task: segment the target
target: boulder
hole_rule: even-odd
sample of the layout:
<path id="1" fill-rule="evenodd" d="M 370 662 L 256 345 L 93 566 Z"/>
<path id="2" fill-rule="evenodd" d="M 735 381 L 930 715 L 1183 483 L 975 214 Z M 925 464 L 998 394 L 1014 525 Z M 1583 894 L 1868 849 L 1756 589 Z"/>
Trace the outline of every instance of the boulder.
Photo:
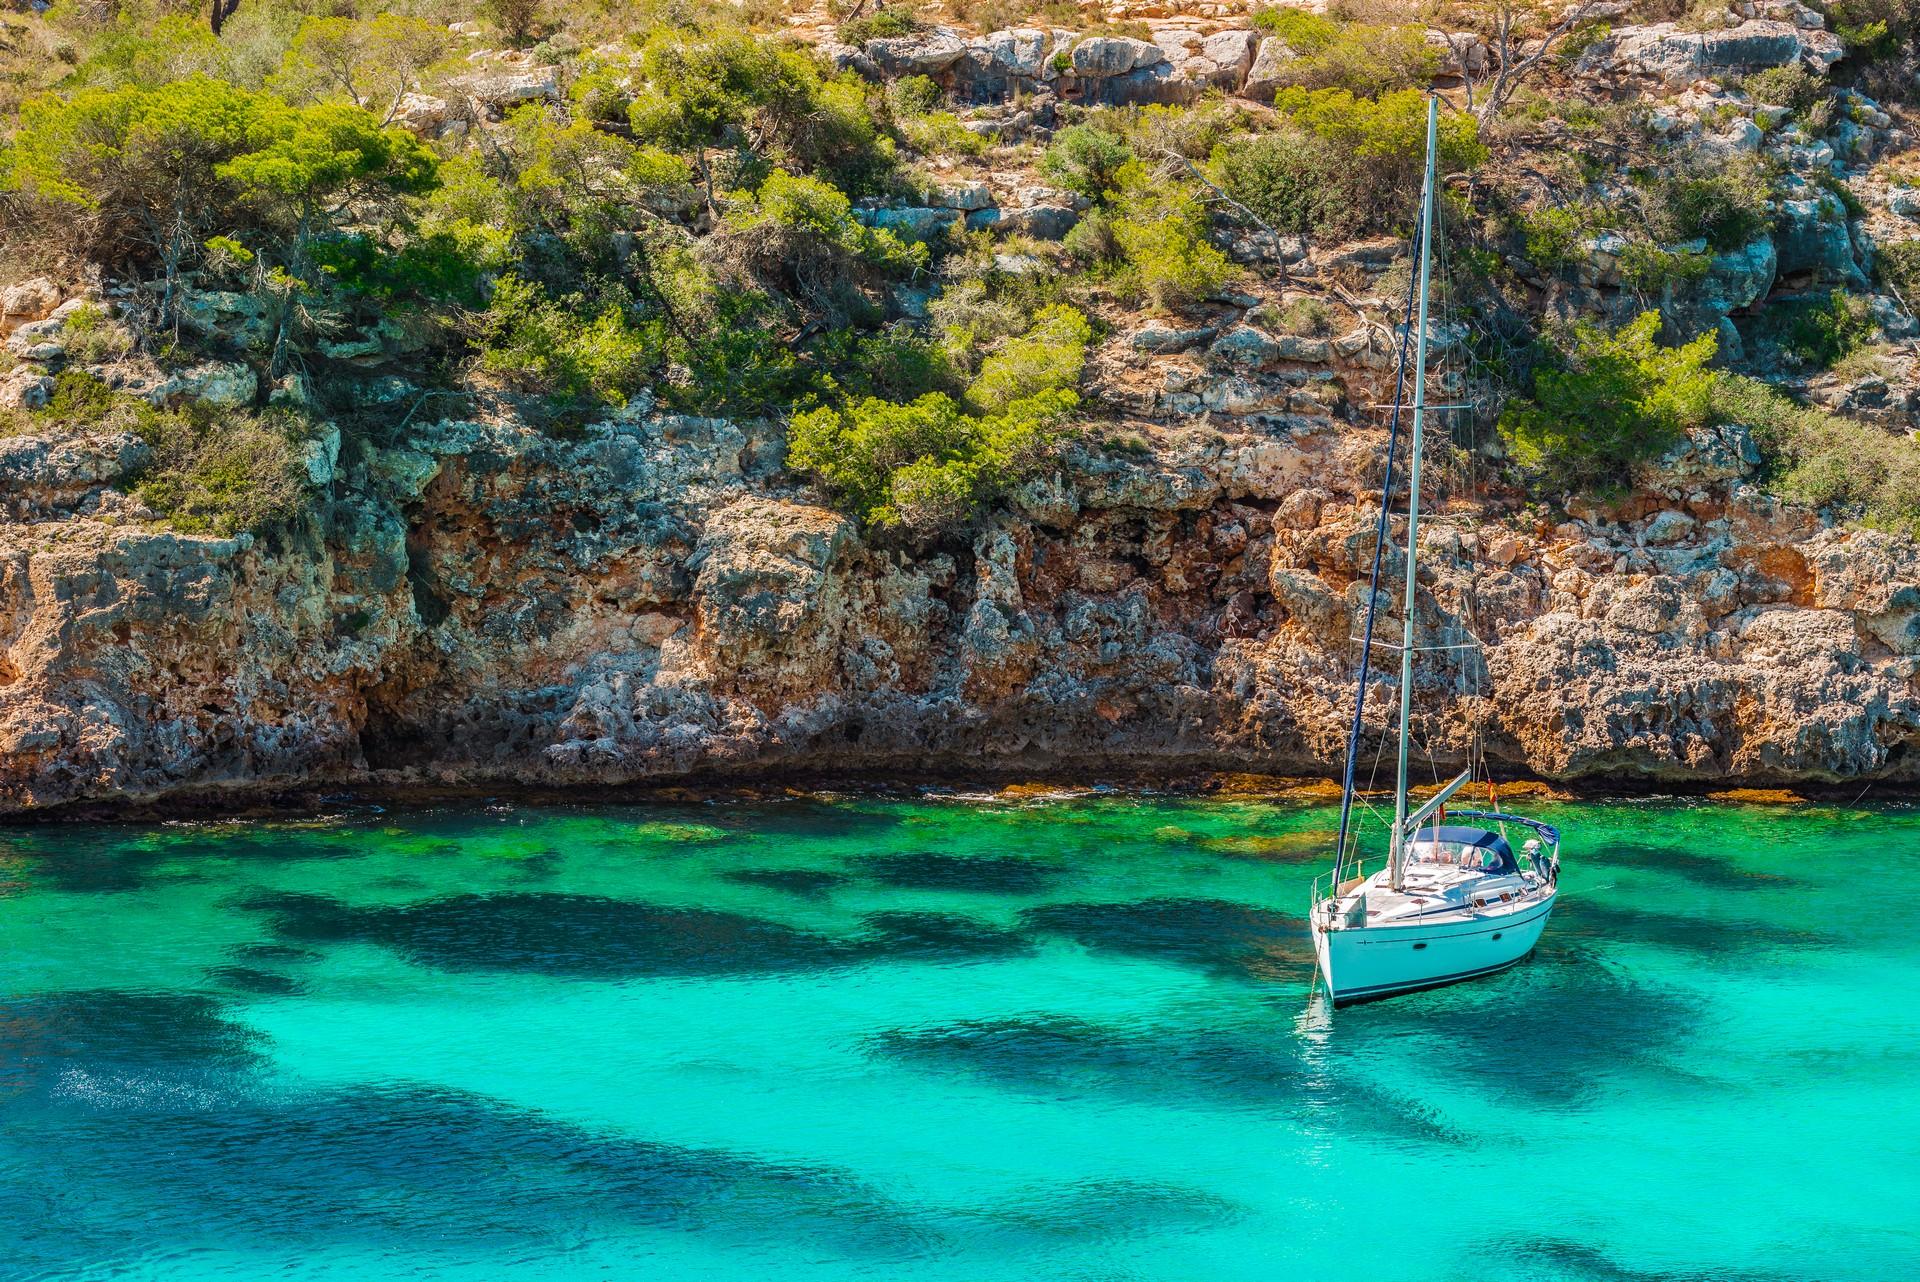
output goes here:
<path id="1" fill-rule="evenodd" d="M 1115 36 L 1093 36 L 1078 42 L 1072 49 L 1071 60 L 1074 73 L 1082 78 L 1095 79 L 1118 77 L 1139 69 L 1144 69 L 1168 62 L 1165 51 L 1155 44 L 1127 37 Z"/>
<path id="2" fill-rule="evenodd" d="M 1439 55 L 1438 72 L 1442 76 L 1467 77 L 1478 80 L 1490 70 L 1493 59 L 1492 51 L 1482 36 L 1473 32 L 1445 32 L 1429 29 L 1424 33 L 1426 41 Z"/>
<path id="3" fill-rule="evenodd" d="M 946 187 L 932 193 L 930 204 L 938 208 L 971 212 L 985 209 L 994 204 L 990 188 L 984 182 L 965 182 Z"/>
<path id="4" fill-rule="evenodd" d="M 393 112 L 392 122 L 429 141 L 438 136 L 448 117 L 449 105 L 445 99 L 422 93 L 408 92 L 401 97 Z"/>
<path id="5" fill-rule="evenodd" d="M 1293 50 L 1280 39 L 1269 36 L 1261 39 L 1241 89 L 1242 95 L 1261 101 L 1271 101 L 1285 80 L 1285 67 L 1297 57 Z"/>
<path id="6" fill-rule="evenodd" d="M 955 208 L 905 207 L 856 211 L 856 218 L 862 223 L 875 229 L 891 231 L 900 236 L 915 240 L 928 240 L 945 233 L 949 229 L 962 221 L 962 213 Z"/>
<path id="7" fill-rule="evenodd" d="M 238 362 L 209 362 L 177 372 L 148 391 L 146 399 L 159 408 L 178 401 L 197 402 L 217 407 L 236 407 L 252 404 L 258 388 L 258 379 L 251 367 Z"/>
<path id="8" fill-rule="evenodd" d="M 254 295 L 236 291 L 188 290 L 181 293 L 176 304 L 178 316 L 182 323 L 204 334 L 221 336 L 244 347 L 262 346 L 271 336 L 272 327 L 267 320 L 265 304 Z"/>
<path id="9" fill-rule="evenodd" d="M 1864 289 L 1868 283 L 1855 260 L 1846 209 L 1835 195 L 1822 191 L 1813 197 L 1779 201 L 1775 238 L 1779 277 L 1810 274 L 1816 283 L 1844 283 Z"/>
<path id="10" fill-rule="evenodd" d="M 1619 28 L 1587 49 L 1576 62 L 1576 70 L 1585 74 L 1651 78 L 1677 89 L 1716 75 L 1738 74 L 1805 61 L 1815 71 L 1826 72 L 1844 53 L 1840 39 L 1825 30 L 1807 30 L 1789 22 L 1756 18 L 1719 31 L 1688 32 L 1671 23 Z"/>
<path id="11" fill-rule="evenodd" d="M 47 318 L 62 299 L 62 292 L 52 280 L 43 276 L 15 283 L 0 291 L 0 334 L 9 333 L 23 323 Z"/>
<path id="12" fill-rule="evenodd" d="M 1039 240 L 1060 240 L 1081 220 L 1076 210 L 1063 205 L 1039 204 L 1022 209 L 1004 212 L 997 224 L 998 229 L 1011 233 L 1027 235 Z"/>
<path id="13" fill-rule="evenodd" d="M 1231 84 L 1224 87 L 1236 88 L 1243 82 L 1252 65 L 1260 40 L 1258 33 L 1250 30 L 1230 30 L 1216 33 L 1204 38 L 1201 45 L 1201 56 L 1231 78 Z"/>
<path id="14" fill-rule="evenodd" d="M 1688 513 L 1674 509 L 1665 509 L 1652 516 L 1642 529 L 1642 538 L 1647 545 L 1665 546 L 1677 543 L 1691 535 L 1699 523 Z"/>
<path id="15" fill-rule="evenodd" d="M 895 78 L 916 75 L 934 76 L 954 65 L 967 51 L 967 46 L 956 32 L 947 27 L 934 27 L 925 31 L 902 36 L 871 39 L 863 46 L 864 55 L 888 77 Z"/>
<path id="16" fill-rule="evenodd" d="M 955 66 L 956 79 L 1006 78 L 1037 81 L 1051 78 L 1056 74 L 1050 64 L 1055 38 L 1048 31 L 1032 28 L 1017 28 L 993 32 L 967 41 L 964 54 L 965 64 Z"/>
<path id="17" fill-rule="evenodd" d="M 50 376 L 29 368 L 19 368 L 0 376 L 0 409 L 39 409 L 47 406 L 55 385 L 55 380 Z"/>
<path id="18" fill-rule="evenodd" d="M 131 432 L 119 432 L 76 439 L 64 440 L 28 436 L 0 438 L 0 494 L 12 496 L 32 495 L 43 501 L 71 501 L 90 489 L 122 483 L 142 469 L 151 457 L 150 448 Z"/>
<path id="19" fill-rule="evenodd" d="M 449 84 L 485 108 L 498 111 L 532 101 L 557 101 L 561 96 L 556 68 L 541 66 L 502 66 L 490 67 L 452 79 Z"/>
<path id="20" fill-rule="evenodd" d="M 1136 350 L 1156 354 L 1174 354 L 1188 350 L 1212 339 L 1216 332 L 1212 326 L 1187 329 L 1174 328 L 1158 321 L 1151 321 L 1131 336 L 1130 342 Z"/>
<path id="21" fill-rule="evenodd" d="M 1705 276 L 1663 299 L 1660 309 L 1666 324 L 1677 334 L 1693 335 L 1716 326 L 1733 312 L 1753 305 L 1770 292 L 1778 271 L 1778 258 L 1773 237 L 1763 234 L 1737 250 L 1712 256 Z"/>
<path id="22" fill-rule="evenodd" d="M 1109 106 L 1148 105 L 1184 105 L 1198 100 L 1208 90 L 1208 82 L 1187 73 L 1185 69 L 1168 63 L 1160 63 L 1115 76 L 1088 81 L 1083 95 L 1088 102 Z"/>

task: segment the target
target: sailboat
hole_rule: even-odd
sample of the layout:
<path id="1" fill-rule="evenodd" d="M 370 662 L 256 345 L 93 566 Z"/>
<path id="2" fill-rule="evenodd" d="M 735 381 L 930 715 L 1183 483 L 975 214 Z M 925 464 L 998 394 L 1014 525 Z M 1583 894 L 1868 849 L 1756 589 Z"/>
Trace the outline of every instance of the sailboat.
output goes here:
<path id="1" fill-rule="evenodd" d="M 1498 810 L 1447 810 L 1447 802 L 1475 778 L 1472 763 L 1409 814 L 1409 736 L 1414 661 L 1422 459 L 1424 443 L 1431 243 L 1435 213 L 1438 99 L 1428 103 L 1427 151 L 1418 240 L 1418 317 L 1413 329 L 1412 421 L 1407 491 L 1404 601 L 1400 658 L 1397 779 L 1389 845 L 1382 866 L 1370 874 L 1359 854 L 1354 826 L 1355 776 L 1381 587 L 1382 554 L 1389 538 L 1401 408 L 1407 379 L 1404 341 L 1395 398 L 1352 725 L 1348 743 L 1334 867 L 1314 882 L 1310 923 L 1319 971 L 1336 1007 L 1431 988 L 1497 973 L 1529 956 L 1545 929 L 1557 896 L 1561 837 L 1550 824 Z"/>

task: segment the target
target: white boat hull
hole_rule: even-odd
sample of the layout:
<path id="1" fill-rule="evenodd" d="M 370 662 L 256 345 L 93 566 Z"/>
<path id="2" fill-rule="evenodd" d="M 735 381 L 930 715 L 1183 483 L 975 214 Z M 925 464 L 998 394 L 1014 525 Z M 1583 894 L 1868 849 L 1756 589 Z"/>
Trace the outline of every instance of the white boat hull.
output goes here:
<path id="1" fill-rule="evenodd" d="M 1488 911 L 1431 922 L 1329 928 L 1316 920 L 1313 935 L 1319 967 L 1336 1007 L 1446 985 L 1490 974 L 1516 964 L 1531 953 L 1545 928 L 1558 891 L 1550 886 L 1543 895 L 1529 897 L 1501 911 Z"/>

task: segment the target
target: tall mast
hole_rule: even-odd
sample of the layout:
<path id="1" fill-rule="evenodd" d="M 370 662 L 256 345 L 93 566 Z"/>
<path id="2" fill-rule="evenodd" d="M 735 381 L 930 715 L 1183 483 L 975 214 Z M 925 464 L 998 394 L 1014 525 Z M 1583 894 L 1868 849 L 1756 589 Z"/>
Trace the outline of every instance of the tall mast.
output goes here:
<path id="1" fill-rule="evenodd" d="M 1404 889 L 1405 852 L 1409 773 L 1409 742 L 1417 572 L 1418 527 L 1421 485 L 1431 238 L 1435 201 L 1438 98 L 1429 97 L 1426 166 L 1420 229 L 1419 297 L 1416 329 L 1407 536 L 1405 554 L 1405 587 L 1400 684 L 1400 715 L 1394 828 L 1391 843 L 1391 885 L 1397 891 Z"/>

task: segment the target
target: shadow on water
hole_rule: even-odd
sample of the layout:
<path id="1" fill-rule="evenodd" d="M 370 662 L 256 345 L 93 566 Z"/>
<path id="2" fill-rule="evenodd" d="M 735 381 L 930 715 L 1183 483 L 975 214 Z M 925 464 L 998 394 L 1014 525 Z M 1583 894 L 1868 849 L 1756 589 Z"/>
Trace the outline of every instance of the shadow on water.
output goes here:
<path id="1" fill-rule="evenodd" d="M 1772 951 L 1809 951 L 1831 946 L 1833 941 L 1822 933 L 1749 920 L 1727 919 L 1704 915 L 1693 916 L 1603 901 L 1591 896 L 1570 895 L 1556 907 L 1549 931 L 1560 939 L 1583 939 L 1602 944 L 1619 943 L 1650 946 L 1714 959 L 1723 963 L 1772 962 Z"/>
<path id="2" fill-rule="evenodd" d="M 870 856 L 860 861 L 860 868 L 874 881 L 892 888 L 958 891 L 987 894 L 1024 895 L 1041 894 L 1058 882 L 1062 870 L 1017 856 L 962 856 L 929 851 L 919 851 Z"/>
<path id="3" fill-rule="evenodd" d="M 1315 961 L 1304 918 L 1220 900 L 1160 898 L 1127 903 L 1068 903 L 1035 907 L 1021 914 L 1023 923 L 1037 934 L 1070 938 L 1086 948 L 1185 965 L 1213 975 L 1258 980 L 1308 982 Z"/>
<path id="4" fill-rule="evenodd" d="M 902 824 L 901 814 L 889 810 L 851 802 L 806 798 L 793 798 L 770 804 L 749 805 L 730 809 L 728 813 L 734 822 L 763 834 L 819 840 L 883 836 Z"/>
<path id="5" fill-rule="evenodd" d="M 1735 892 L 1790 889 L 1803 884 L 1799 879 L 1781 873 L 1744 870 L 1731 862 L 1679 847 L 1607 841 L 1599 856 L 1607 868 L 1626 868 L 1667 874 L 1684 879 L 1710 890 Z"/>
<path id="6" fill-rule="evenodd" d="M 1495 1257 L 1511 1261 L 1516 1266 L 1513 1275 L 1534 1282 L 1782 1282 L 1801 1275 L 1720 1267 L 1646 1270 L 1625 1267 L 1594 1246 L 1564 1239 L 1544 1237 L 1508 1244 L 1505 1250 L 1493 1253 Z M 1472 1266 L 1476 1276 L 1487 1277 L 1487 1256 L 1479 1255 Z"/>
<path id="7" fill-rule="evenodd" d="M 294 995 L 304 991 L 304 986 L 292 977 L 274 972 L 246 966 L 227 965 L 207 968 L 205 973 L 211 982 L 233 991 L 255 995 L 276 996 Z"/>
<path id="8" fill-rule="evenodd" d="M 1034 951 L 1034 944 L 1023 932 L 999 927 L 962 916 L 930 912 L 891 911 L 869 915 L 862 922 L 875 934 L 869 939 L 855 942 L 849 950 L 860 959 L 958 960 L 1019 955 Z"/>
<path id="9" fill-rule="evenodd" d="M 776 890 L 805 899 L 818 899 L 852 880 L 847 875 L 823 869 L 795 868 L 791 869 L 748 869 L 730 870 L 720 874 L 721 879 L 732 883 Z"/>
<path id="10" fill-rule="evenodd" d="M 225 1017 L 220 1001 L 207 996 L 102 989 L 48 994 L 0 1002 L 0 1101 L 45 1099 L 76 1086 L 76 1075 L 83 1075 L 111 1093 L 115 1083 L 199 1092 L 215 1087 L 226 1089 L 236 1075 L 259 1064 L 258 1037 L 253 1031 Z"/>
<path id="11" fill-rule="evenodd" d="M 1487 979 L 1344 1009 L 1336 1015 L 1331 1041 L 1342 1056 L 1426 1061 L 1439 1082 L 1497 1082 L 1501 1091 L 1523 1097 L 1546 1109 L 1582 1108 L 1624 1080 L 1699 1083 L 1669 1066 L 1669 1052 L 1703 1031 L 1709 1016 L 1699 1003 L 1630 980 L 1582 949 L 1562 943 L 1499 975 Z"/>
<path id="12" fill-rule="evenodd" d="M 240 962 L 255 963 L 308 963 L 321 960 L 324 955 L 316 951 L 283 944 L 267 943 L 246 943 L 232 946 L 226 951 Z"/>
<path id="13" fill-rule="evenodd" d="M 964 1072 L 1011 1088 L 1052 1097 L 1099 1093 L 1157 1105 L 1168 1101 L 1289 1116 L 1297 1122 L 1427 1142 L 1458 1144 L 1469 1138 L 1443 1124 L 1416 1102 L 1336 1072 L 1301 1046 L 1290 1024 L 1234 1030 L 1157 1027 L 1122 1029 L 1055 1014 L 888 1030 L 867 1040 L 867 1053 L 930 1070 Z"/>
<path id="14" fill-rule="evenodd" d="M 735 1239 L 803 1242 L 821 1249 L 894 1254 L 923 1252 L 939 1238 L 929 1221 L 844 1172 L 822 1166 L 780 1163 L 727 1152 L 598 1133 L 458 1091 L 402 1087 L 323 1092 L 286 1098 L 245 1099 L 205 1111 L 155 1110 L 131 1127 L 124 1116 L 34 1118 L 40 1141 L 63 1145 L 76 1183 L 61 1194 L 75 1204 L 114 1208 L 119 1251 L 127 1251 L 124 1215 L 136 1207 L 143 1232 L 240 1245 L 348 1241 L 416 1252 L 443 1241 L 461 1248 L 551 1246 L 556 1233 L 662 1225 Z M 75 1259 L 74 1238 L 110 1228 L 83 1215 L 46 1222 L 24 1240 L 27 1258 Z M 34 1143 L 35 1136 L 15 1133 L 13 1143 Z"/>
<path id="15" fill-rule="evenodd" d="M 1107 1242 L 1149 1238 L 1166 1233 L 1185 1233 L 1223 1226 L 1244 1217 L 1245 1209 L 1224 1198 L 1200 1190 L 1143 1180 L 1115 1178 L 1085 1180 L 1031 1187 L 1010 1198 L 967 1213 L 987 1231 L 1007 1240 L 993 1246 L 997 1253 L 1016 1248 L 1022 1243 Z M 976 1247 L 985 1247 L 976 1230 L 968 1234 Z"/>
<path id="16" fill-rule="evenodd" d="M 403 906 L 354 906 L 320 894 L 274 893 L 248 897 L 240 906 L 266 914 L 274 933 L 289 944 L 366 943 L 386 947 L 414 962 L 448 971 L 501 971 L 598 978 L 763 974 L 824 969 L 873 961 L 934 959 L 955 960 L 1011 955 L 1032 947 L 1025 935 L 949 914 L 904 912 L 878 913 L 864 919 L 866 933 L 848 938 L 830 936 L 747 915 L 579 895 L 537 893 L 465 894 Z"/>
<path id="17" fill-rule="evenodd" d="M 169 879 L 203 879 L 204 873 L 194 867 L 197 861 L 230 860 L 277 863 L 350 858 L 361 853 L 352 843 L 326 839 L 333 829 L 287 832 L 222 824 L 140 831 L 106 830 L 99 832 L 54 830 L 6 835 L 3 849 L 30 862 L 29 879 L 43 879 L 52 889 L 70 893 L 108 893 L 142 890 L 162 865 L 178 865 Z"/>

